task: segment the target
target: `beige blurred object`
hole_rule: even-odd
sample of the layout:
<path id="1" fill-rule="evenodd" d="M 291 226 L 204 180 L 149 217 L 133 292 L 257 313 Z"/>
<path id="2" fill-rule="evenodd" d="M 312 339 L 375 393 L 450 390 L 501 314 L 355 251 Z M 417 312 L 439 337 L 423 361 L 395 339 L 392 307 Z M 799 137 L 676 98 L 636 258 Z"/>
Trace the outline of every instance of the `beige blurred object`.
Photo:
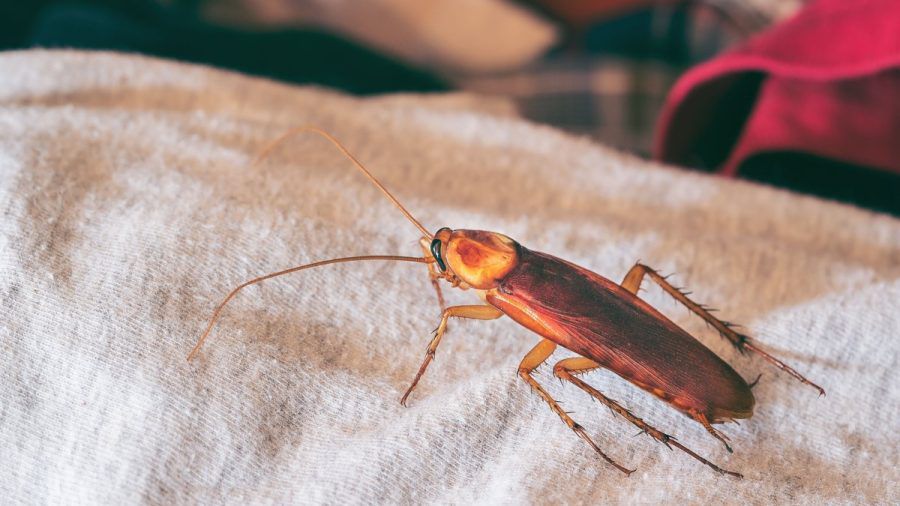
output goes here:
<path id="1" fill-rule="evenodd" d="M 373 0 L 359 1 L 337 0 L 212 0 L 204 3 L 203 10 L 206 16 L 215 21 L 254 27 L 318 27 L 330 30 L 412 63 L 446 72 L 467 74 L 500 71 L 521 66 L 541 55 L 557 41 L 558 33 L 554 25 L 516 4 L 501 0 Z"/>
<path id="2" fill-rule="evenodd" d="M 736 10 L 740 12 L 753 12 L 765 18 L 769 24 L 775 23 L 784 19 L 799 11 L 805 4 L 804 0 L 703 0 L 708 4 L 719 7 L 728 11 Z"/>
<path id="3" fill-rule="evenodd" d="M 766 13 L 773 21 L 780 21 L 796 13 L 804 6 L 806 2 L 802 0 L 746 0 L 748 4 L 762 12 Z"/>

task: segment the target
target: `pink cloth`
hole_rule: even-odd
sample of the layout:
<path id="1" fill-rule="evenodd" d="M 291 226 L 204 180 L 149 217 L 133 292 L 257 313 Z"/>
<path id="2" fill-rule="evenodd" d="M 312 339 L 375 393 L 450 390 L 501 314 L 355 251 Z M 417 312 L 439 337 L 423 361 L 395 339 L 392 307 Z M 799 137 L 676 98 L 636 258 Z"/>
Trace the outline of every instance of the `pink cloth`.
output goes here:
<path id="1" fill-rule="evenodd" d="M 793 18 L 750 40 L 743 46 L 689 71 L 676 83 L 663 109 L 654 151 L 657 158 L 666 162 L 717 169 L 727 174 L 736 174 L 742 162 L 757 153 L 779 151 L 802 152 L 846 162 L 900 173 L 900 0 L 818 0 L 811 3 Z"/>

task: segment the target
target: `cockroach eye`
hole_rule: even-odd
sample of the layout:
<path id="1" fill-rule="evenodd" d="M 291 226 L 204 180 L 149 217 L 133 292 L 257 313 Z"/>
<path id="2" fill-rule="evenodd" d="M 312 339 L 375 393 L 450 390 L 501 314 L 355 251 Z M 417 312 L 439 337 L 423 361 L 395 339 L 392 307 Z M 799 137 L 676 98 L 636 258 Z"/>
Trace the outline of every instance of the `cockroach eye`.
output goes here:
<path id="1" fill-rule="evenodd" d="M 430 249 L 432 254 L 439 266 L 441 271 L 444 272 L 446 271 L 446 266 L 440 252 L 442 243 L 440 239 L 434 239 L 431 243 Z"/>

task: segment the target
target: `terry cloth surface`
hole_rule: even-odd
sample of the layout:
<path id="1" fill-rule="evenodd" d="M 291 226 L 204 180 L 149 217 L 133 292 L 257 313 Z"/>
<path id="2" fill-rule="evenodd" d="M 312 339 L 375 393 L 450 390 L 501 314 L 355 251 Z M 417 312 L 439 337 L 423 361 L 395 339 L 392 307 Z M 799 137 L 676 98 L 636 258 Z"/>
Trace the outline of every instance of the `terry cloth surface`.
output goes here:
<path id="1" fill-rule="evenodd" d="M 900 144 L 896 141 L 900 127 L 900 3 L 895 0 L 816 0 L 788 21 L 749 41 L 742 47 L 693 69 L 680 79 L 671 92 L 662 113 L 655 151 L 658 158 L 667 162 L 721 169 L 726 174 L 737 174 L 740 164 L 755 154 L 770 152 L 799 152 L 861 166 L 900 173 Z"/>
<path id="2" fill-rule="evenodd" d="M 0 55 L 0 347 L 0 495 L 6 504 L 385 503 L 568 504 L 629 503 L 897 503 L 898 493 L 900 222 L 889 217 L 749 184 L 667 169 L 564 134 L 486 111 L 494 106 L 471 96 L 352 98 L 324 90 L 292 87 L 195 66 L 126 55 L 31 51 Z M 560 386 L 546 365 L 537 376 L 614 459 L 639 471 L 627 478 L 594 455 L 515 375 L 518 362 L 539 339 L 507 319 L 488 322 L 453 321 L 437 357 L 406 409 L 397 403 L 423 356 L 439 312 L 423 265 L 360 262 L 308 271 L 249 288 L 233 300 L 195 363 L 184 361 L 214 307 L 229 289 L 255 275 L 320 259 L 364 253 L 419 254 L 417 231 L 323 139 L 300 136 L 255 169 L 248 164 L 266 142 L 298 124 L 316 124 L 334 133 L 432 230 L 445 225 L 503 231 L 533 249 L 558 255 L 618 280 L 637 259 L 676 275 L 675 279 L 829 391 L 825 398 L 757 359 L 740 354 L 649 283 L 643 295 L 731 363 L 745 379 L 761 374 L 754 418 L 723 427 L 736 451 L 731 456 L 697 424 L 606 371 L 584 376 L 608 395 L 718 464 L 745 474 L 743 481 L 721 476 L 678 451 L 669 451 L 570 386 Z M 447 292 L 452 304 L 477 302 L 470 292 Z"/>

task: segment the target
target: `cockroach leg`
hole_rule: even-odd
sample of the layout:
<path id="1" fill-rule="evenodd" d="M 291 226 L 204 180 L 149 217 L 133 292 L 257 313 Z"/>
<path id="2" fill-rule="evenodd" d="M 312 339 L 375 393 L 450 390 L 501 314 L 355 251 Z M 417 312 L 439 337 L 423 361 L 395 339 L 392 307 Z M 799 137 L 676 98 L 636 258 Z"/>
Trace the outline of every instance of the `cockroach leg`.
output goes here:
<path id="1" fill-rule="evenodd" d="M 530 374 L 551 356 L 557 345 L 551 341 L 545 339 L 538 343 L 522 360 L 518 369 L 518 375 L 550 406 L 551 410 L 559 416 L 568 427 L 572 430 L 606 461 L 627 475 L 631 474 L 635 470 L 628 469 L 615 462 L 602 451 L 592 440 L 581 425 L 577 424 L 541 386 Z"/>
<path id="2" fill-rule="evenodd" d="M 756 346 L 748 336 L 738 333 L 733 329 L 734 325 L 714 317 L 706 307 L 695 302 L 688 298 L 686 293 L 671 284 L 653 269 L 644 264 L 637 263 L 629 270 L 620 286 L 633 293 L 637 294 L 644 276 L 647 275 L 668 293 L 715 328 L 723 337 L 727 339 L 741 352 L 750 351 L 759 355 L 767 361 L 792 376 L 799 381 L 819 391 L 820 395 L 825 395 L 825 390 L 806 378 L 794 369 L 768 353 Z"/>
<path id="3" fill-rule="evenodd" d="M 737 334 L 741 339 L 742 344 L 744 348 L 759 355 L 780 369 L 786 372 L 802 383 L 806 384 L 819 391 L 820 396 L 827 394 L 824 389 L 816 384 L 811 382 L 798 372 L 783 362 L 758 347 L 752 342 L 750 338 L 742 334 Z"/>
<path id="4" fill-rule="evenodd" d="M 434 332 L 434 336 L 427 348 L 425 358 L 411 384 L 399 402 L 405 407 L 407 399 L 412 392 L 423 375 L 429 364 L 433 361 L 436 350 L 446 330 L 449 318 L 454 317 L 483 320 L 490 320 L 499 318 L 505 314 L 495 307 L 486 305 L 466 305 L 449 307 L 443 310 L 440 324 Z"/>
<path id="5" fill-rule="evenodd" d="M 438 280 L 442 277 L 435 263 L 433 262 L 427 265 L 430 280 L 435 291 L 442 315 L 446 309 L 445 300 Z M 420 245 L 426 258 L 431 256 L 430 247 L 430 243 L 428 238 L 421 238 Z"/>
<path id="6" fill-rule="evenodd" d="M 554 374 L 561 379 L 569 381 L 618 414 L 658 441 L 670 448 L 673 446 L 678 448 L 721 474 L 726 474 L 740 478 L 744 477 L 739 473 L 725 470 L 705 459 L 683 445 L 670 435 L 666 434 L 651 426 L 612 399 L 607 397 L 590 385 L 580 379 L 575 375 L 600 367 L 599 363 L 584 357 L 575 357 L 560 361 L 553 367 Z"/>
<path id="7" fill-rule="evenodd" d="M 446 311 L 446 305 L 445 300 L 443 296 L 441 288 L 438 281 L 439 280 L 439 276 L 431 271 L 430 276 L 431 282 L 434 288 L 441 312 Z M 429 264 L 429 270 L 433 270 L 432 264 Z"/>
<path id="8" fill-rule="evenodd" d="M 691 417 L 698 421 L 711 435 L 723 443 L 726 449 L 729 453 L 733 453 L 733 450 L 729 444 L 729 439 L 722 433 L 714 428 L 704 414 L 700 413 L 691 413 Z"/>

